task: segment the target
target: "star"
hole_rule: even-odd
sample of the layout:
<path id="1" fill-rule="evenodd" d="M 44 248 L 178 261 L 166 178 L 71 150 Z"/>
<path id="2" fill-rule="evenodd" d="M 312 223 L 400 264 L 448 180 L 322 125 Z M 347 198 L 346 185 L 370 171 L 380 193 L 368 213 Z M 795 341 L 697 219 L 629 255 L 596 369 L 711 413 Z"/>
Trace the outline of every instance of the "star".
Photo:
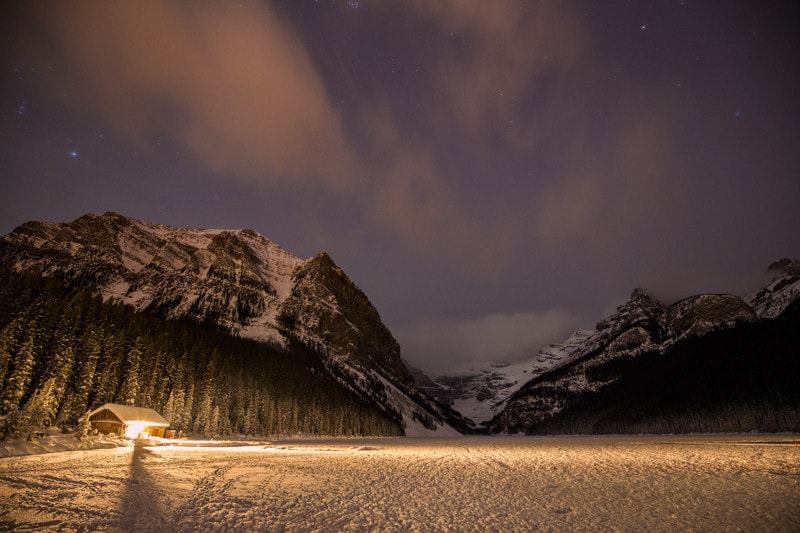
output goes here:
<path id="1" fill-rule="evenodd" d="M 69 152 L 71 153 L 69 154 L 72 159 L 76 159 L 79 157 L 79 153 L 78 152 L 73 150 L 73 151 Z"/>

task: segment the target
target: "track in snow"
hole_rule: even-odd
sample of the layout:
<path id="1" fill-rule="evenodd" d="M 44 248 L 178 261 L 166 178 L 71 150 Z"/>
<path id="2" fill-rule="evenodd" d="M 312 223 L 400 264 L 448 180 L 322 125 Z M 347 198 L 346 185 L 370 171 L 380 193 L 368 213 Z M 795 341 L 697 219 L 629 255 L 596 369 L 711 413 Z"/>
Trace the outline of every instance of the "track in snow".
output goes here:
<path id="1" fill-rule="evenodd" d="M 0 530 L 199 531 L 557 531 L 583 529 L 668 531 L 697 529 L 707 531 L 745 530 L 800 531 L 800 448 L 793 445 L 793 438 L 740 438 L 633 437 L 400 439 L 307 441 L 224 448 L 168 446 L 70 452 L 0 459 Z"/>

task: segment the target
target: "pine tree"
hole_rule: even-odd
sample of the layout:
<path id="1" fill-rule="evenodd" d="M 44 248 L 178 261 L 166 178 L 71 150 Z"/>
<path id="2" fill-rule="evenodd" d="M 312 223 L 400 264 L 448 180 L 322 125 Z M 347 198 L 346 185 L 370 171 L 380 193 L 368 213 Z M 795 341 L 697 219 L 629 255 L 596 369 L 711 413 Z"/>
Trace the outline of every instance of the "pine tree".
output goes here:
<path id="1" fill-rule="evenodd" d="M 1 416 L 0 414 L 0 440 L 4 440 L 17 437 L 25 430 L 25 422 L 21 415 L 19 408 L 14 407 Z"/>
<path id="2" fill-rule="evenodd" d="M 127 355 L 123 381 L 117 396 L 118 402 L 127 405 L 135 405 L 139 396 L 140 382 L 140 368 L 144 353 L 144 342 L 141 337 L 137 337 L 135 344 L 129 351 Z"/>
<path id="3" fill-rule="evenodd" d="M 230 434 L 222 431 L 221 424 L 221 418 L 219 406 L 214 406 L 211 415 L 207 432 L 207 436 L 222 435 Z"/>
<path id="4" fill-rule="evenodd" d="M 250 396 L 247 403 L 245 416 L 242 431 L 246 435 L 263 435 L 265 432 L 259 414 L 260 400 L 258 390 L 254 387 L 252 387 Z"/>
<path id="5" fill-rule="evenodd" d="M 57 419 L 59 423 L 71 422 L 76 420 L 88 409 L 90 393 L 94 387 L 96 370 L 101 351 L 101 346 L 94 331 L 91 331 L 82 338 L 81 349 L 84 354 L 83 362 L 75 366 L 71 389 L 72 393 L 66 399 Z"/>
<path id="6" fill-rule="evenodd" d="M 206 392 L 202 392 L 197 407 L 197 413 L 194 419 L 192 430 L 195 433 L 201 436 L 207 437 L 213 435 L 212 420 L 212 399 L 210 394 Z"/>
<path id="7" fill-rule="evenodd" d="M 217 363 L 219 356 L 218 351 L 214 349 L 211 355 L 211 360 L 204 370 L 202 379 L 198 386 L 198 395 L 197 411 L 194 420 L 192 431 L 197 434 L 203 436 L 212 436 L 216 430 L 212 423 L 213 409 L 214 409 L 213 400 L 215 396 L 214 378 L 216 374 Z"/>
<path id="8" fill-rule="evenodd" d="M 12 355 L 12 349 L 7 329 L 4 329 L 0 334 L 0 395 L 4 390 L 6 376 L 11 365 Z"/>
<path id="9" fill-rule="evenodd" d="M 52 421 L 56 411 L 56 378 L 49 379 L 33 393 L 20 411 L 20 429 L 24 428 L 28 431 L 42 430 L 49 427 Z"/>
<path id="10" fill-rule="evenodd" d="M 245 382 L 240 373 L 238 384 L 239 382 L 241 386 L 235 389 L 234 404 L 231 410 L 230 419 L 231 431 L 237 433 L 244 433 L 245 419 L 246 416 L 244 394 Z"/>
<path id="11" fill-rule="evenodd" d="M 32 377 L 35 359 L 35 341 L 33 336 L 29 335 L 14 358 L 13 365 L 13 369 L 0 396 L 0 416 L 7 414 L 20 408 L 20 404 L 27 392 Z"/>
<path id="12" fill-rule="evenodd" d="M 189 387 L 186 394 L 180 422 L 180 430 L 188 432 L 192 430 L 193 410 L 194 396 L 194 386 L 193 382 L 189 382 Z"/>
<path id="13" fill-rule="evenodd" d="M 92 429 L 91 423 L 89 419 L 89 413 L 92 411 L 88 411 L 81 415 L 78 419 L 77 426 L 78 424 L 78 429 L 76 433 L 76 439 L 81 440 L 85 438 L 91 433 Z"/>
<path id="14" fill-rule="evenodd" d="M 73 366 L 75 365 L 75 352 L 73 344 L 67 339 L 62 339 L 53 358 L 51 367 L 45 375 L 49 380 L 52 380 L 53 409 L 56 410 L 60 405 L 64 404 L 71 399 L 66 397 L 67 387 Z"/>
<path id="15" fill-rule="evenodd" d="M 173 421 L 174 421 L 175 407 L 175 392 L 174 387 L 170 392 L 168 396 L 167 401 L 162 411 L 162 415 L 170 424 L 174 426 Z"/>
<path id="16" fill-rule="evenodd" d="M 157 382 L 160 374 L 160 370 L 162 355 L 159 351 L 155 351 L 150 357 L 146 357 L 143 363 L 141 372 L 143 381 L 142 385 L 141 396 L 138 401 L 142 405 L 150 407 L 158 407 L 156 401 L 155 394 L 157 387 Z"/>
<path id="17" fill-rule="evenodd" d="M 71 296 L 61 311 L 57 326 L 52 337 L 53 341 L 52 355 L 44 371 L 44 379 L 53 379 L 53 393 L 56 409 L 70 400 L 66 394 L 73 368 L 76 363 L 76 345 L 78 337 L 78 325 L 81 319 L 82 309 L 81 299 L 83 292 Z"/>
<path id="18" fill-rule="evenodd" d="M 182 388 L 176 388 L 175 390 L 173 416 L 169 420 L 174 428 L 181 431 L 186 430 L 184 423 L 183 413 L 185 409 L 186 399 L 186 394 Z"/>
<path id="19" fill-rule="evenodd" d="M 17 352 L 20 343 L 18 339 L 22 330 L 23 322 L 23 317 L 17 317 L 0 331 L 0 394 L 4 389 L 5 381 L 10 371 L 13 355 Z"/>
<path id="20" fill-rule="evenodd" d="M 122 334 L 111 324 L 97 339 L 102 342 L 102 348 L 98 359 L 95 385 L 90 395 L 88 406 L 92 408 L 114 401 L 120 378 L 120 369 L 124 356 L 124 339 Z"/>

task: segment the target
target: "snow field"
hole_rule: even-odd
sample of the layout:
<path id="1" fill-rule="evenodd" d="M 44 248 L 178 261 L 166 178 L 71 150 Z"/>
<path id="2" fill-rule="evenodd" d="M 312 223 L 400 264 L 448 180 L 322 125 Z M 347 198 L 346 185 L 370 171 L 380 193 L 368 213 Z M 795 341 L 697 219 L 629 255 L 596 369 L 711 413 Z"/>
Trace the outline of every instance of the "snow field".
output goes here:
<path id="1" fill-rule="evenodd" d="M 0 530 L 197 531 L 560 531 L 572 530 L 636 531 L 800 531 L 800 448 L 793 445 L 794 437 L 748 437 L 619 437 L 536 438 L 522 437 L 432 439 L 418 438 L 286 441 L 281 443 L 231 447 L 143 446 L 105 450 L 79 451 L 0 459 Z"/>

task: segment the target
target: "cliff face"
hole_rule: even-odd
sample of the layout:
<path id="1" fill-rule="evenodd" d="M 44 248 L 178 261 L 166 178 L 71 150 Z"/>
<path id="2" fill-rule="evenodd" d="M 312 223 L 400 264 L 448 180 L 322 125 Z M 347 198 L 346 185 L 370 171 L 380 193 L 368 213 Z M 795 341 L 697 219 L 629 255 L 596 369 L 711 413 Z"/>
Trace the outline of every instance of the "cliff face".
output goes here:
<path id="1" fill-rule="evenodd" d="M 292 277 L 292 291 L 281 304 L 277 319 L 286 332 L 338 354 L 350 354 L 352 363 L 362 369 L 382 368 L 390 379 L 406 386 L 413 385 L 412 377 L 400 358 L 400 346 L 380 319 L 378 312 L 363 293 L 325 253 L 321 253 L 305 262 L 297 268 Z"/>

